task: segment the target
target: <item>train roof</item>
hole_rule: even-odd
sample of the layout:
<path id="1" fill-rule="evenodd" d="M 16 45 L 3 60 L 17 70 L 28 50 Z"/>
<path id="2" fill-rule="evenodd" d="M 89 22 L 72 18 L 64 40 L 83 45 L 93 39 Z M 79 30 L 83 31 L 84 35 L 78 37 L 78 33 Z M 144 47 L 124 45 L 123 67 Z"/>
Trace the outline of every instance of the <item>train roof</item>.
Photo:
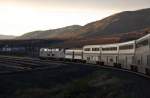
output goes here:
<path id="1" fill-rule="evenodd" d="M 150 34 L 148 34 L 136 40 L 137 41 L 142 41 L 142 40 L 150 38 Z"/>
<path id="2" fill-rule="evenodd" d="M 66 51 L 82 51 L 82 48 L 78 49 L 66 49 Z"/>
<path id="3" fill-rule="evenodd" d="M 118 44 L 119 46 L 122 45 L 135 44 L 135 40 L 132 41 L 124 42 Z"/>
<path id="4" fill-rule="evenodd" d="M 119 43 L 112 43 L 114 44 L 110 44 L 100 45 L 103 47 L 115 47 L 119 45 Z"/>
<path id="5" fill-rule="evenodd" d="M 98 47 L 96 48 L 103 47 L 117 47 L 121 45 L 134 44 L 135 44 L 135 40 L 133 40 L 131 41 L 119 43 L 108 44 L 98 45 L 87 45 L 82 48 L 89 48 Z"/>
<path id="6" fill-rule="evenodd" d="M 136 40 L 129 41 L 127 42 L 117 43 L 109 44 L 95 45 L 86 45 L 82 48 L 86 48 L 99 47 L 114 47 L 115 45 L 115 47 L 120 45 L 133 44 L 135 43 L 135 41 L 139 42 L 137 41 L 142 41 L 142 40 L 150 38 L 150 34 L 148 34 Z"/>
<path id="7" fill-rule="evenodd" d="M 82 48 L 94 48 L 92 47 L 98 48 L 102 46 L 103 45 L 86 45 Z"/>
<path id="8" fill-rule="evenodd" d="M 96 48 L 101 47 L 107 47 L 118 46 L 119 43 L 114 43 L 110 44 L 106 44 L 96 45 L 86 45 L 82 48 L 87 48 L 98 47 Z"/>
<path id="9" fill-rule="evenodd" d="M 83 52 L 83 50 L 81 49 L 67 49 L 64 51 L 69 52 L 76 52 L 74 53 L 79 52 Z"/>

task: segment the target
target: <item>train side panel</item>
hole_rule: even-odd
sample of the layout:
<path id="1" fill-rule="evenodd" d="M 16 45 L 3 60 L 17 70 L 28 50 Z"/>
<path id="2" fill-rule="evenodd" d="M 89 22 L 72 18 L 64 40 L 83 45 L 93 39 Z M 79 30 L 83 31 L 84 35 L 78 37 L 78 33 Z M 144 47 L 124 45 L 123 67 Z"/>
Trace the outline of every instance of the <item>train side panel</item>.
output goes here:
<path id="1" fill-rule="evenodd" d="M 127 69 L 131 69 L 130 66 L 133 65 L 134 61 L 135 49 L 135 41 L 131 41 L 127 42 L 121 43 L 119 45 L 119 58 L 118 62 L 121 66 L 123 68 Z"/>
<path id="2" fill-rule="evenodd" d="M 146 35 L 148 36 L 145 36 L 141 38 L 136 41 L 136 45 L 135 60 L 135 64 L 134 65 L 138 68 L 139 72 L 141 72 L 147 74 L 149 73 L 150 67 L 150 35 Z"/>
<path id="3" fill-rule="evenodd" d="M 100 47 L 102 46 L 98 45 L 87 45 L 89 46 L 84 46 L 83 49 L 83 60 L 84 60 L 88 63 L 92 63 L 96 64 L 96 63 L 100 62 L 101 56 L 101 48 Z"/>
<path id="4" fill-rule="evenodd" d="M 101 59 L 103 63 L 104 61 L 104 65 L 113 66 L 116 64 L 117 64 L 118 58 L 118 44 L 112 44 L 108 45 L 104 45 L 102 46 Z"/>

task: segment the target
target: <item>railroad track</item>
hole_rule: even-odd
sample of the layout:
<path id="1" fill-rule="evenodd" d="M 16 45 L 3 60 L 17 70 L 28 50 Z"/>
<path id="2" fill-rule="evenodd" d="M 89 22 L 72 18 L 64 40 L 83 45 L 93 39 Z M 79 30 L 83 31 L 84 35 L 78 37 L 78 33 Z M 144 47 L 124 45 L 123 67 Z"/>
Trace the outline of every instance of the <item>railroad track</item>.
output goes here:
<path id="1" fill-rule="evenodd" d="M 30 71 L 39 70 L 50 69 L 57 68 L 61 66 L 65 66 L 68 65 L 68 66 L 72 64 L 89 66 L 93 66 L 106 69 L 110 69 L 115 70 L 127 72 L 133 74 L 147 78 L 149 78 L 150 80 L 150 76 L 148 76 L 144 74 L 131 71 L 126 69 L 122 69 L 109 66 L 104 66 L 93 64 L 87 64 L 72 62 L 57 61 L 49 60 L 40 60 L 39 58 L 35 58 L 21 57 L 4 56 L 3 56 L 0 56 L 0 75 L 1 73 L 3 74 L 8 73 L 21 72 Z M 4 72 L 3 70 L 4 67 Z"/>
<path id="2" fill-rule="evenodd" d="M 37 70 L 41 70 L 49 68 L 53 69 L 54 68 L 58 68 L 56 67 L 67 65 L 65 64 L 61 64 L 56 62 L 46 61 L 41 60 L 36 58 L 35 59 L 31 58 L 14 57 L 4 56 L 0 56 L 0 73 L 10 73 L 17 72 L 28 71 Z"/>

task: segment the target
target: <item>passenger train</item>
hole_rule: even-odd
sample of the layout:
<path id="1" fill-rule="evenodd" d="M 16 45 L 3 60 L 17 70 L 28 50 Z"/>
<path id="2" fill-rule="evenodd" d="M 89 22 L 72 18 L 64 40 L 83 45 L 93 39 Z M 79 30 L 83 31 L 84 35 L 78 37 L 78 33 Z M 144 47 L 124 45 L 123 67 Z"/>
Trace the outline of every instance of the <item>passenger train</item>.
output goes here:
<path id="1" fill-rule="evenodd" d="M 120 43 L 113 44 L 99 45 L 86 45 L 81 49 L 59 49 L 41 48 L 40 51 L 40 58 L 54 58 L 71 61 L 87 63 L 92 63 L 102 65 L 113 66 L 119 68 L 127 69 L 132 71 L 137 72 L 143 73 L 147 75 L 150 75 L 150 34 L 136 40 Z"/>

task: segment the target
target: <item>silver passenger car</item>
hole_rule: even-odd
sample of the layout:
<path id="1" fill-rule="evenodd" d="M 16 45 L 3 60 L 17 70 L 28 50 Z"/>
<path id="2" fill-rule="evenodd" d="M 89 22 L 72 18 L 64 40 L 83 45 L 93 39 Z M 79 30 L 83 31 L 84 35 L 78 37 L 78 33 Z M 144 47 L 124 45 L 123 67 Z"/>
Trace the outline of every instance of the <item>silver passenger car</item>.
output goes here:
<path id="1" fill-rule="evenodd" d="M 96 63 L 100 61 L 101 57 L 101 46 L 99 45 L 86 45 L 88 46 L 84 46 L 83 49 L 83 60 L 84 60 L 88 63 Z"/>
<path id="2" fill-rule="evenodd" d="M 150 76 L 150 34 L 147 35 L 137 40 L 136 41 L 136 46 L 135 55 L 135 59 L 134 66 L 132 66 L 132 70 L 133 69 L 140 72 L 147 74 L 149 74 Z"/>
<path id="3" fill-rule="evenodd" d="M 133 65 L 134 61 L 135 49 L 135 41 L 130 41 L 128 42 L 120 43 L 119 46 L 119 50 L 118 61 L 118 65 L 119 63 L 122 68 L 130 69 L 130 66 Z"/>
<path id="4" fill-rule="evenodd" d="M 108 45 L 103 45 L 101 48 L 102 52 L 101 50 L 101 61 L 104 62 L 104 65 L 108 65 L 113 66 L 118 62 L 118 50 L 119 52 L 118 48 L 118 44 L 110 44 Z"/>
<path id="5" fill-rule="evenodd" d="M 42 48 L 41 47 L 39 56 L 42 58 L 56 58 L 57 59 L 66 57 L 65 56 L 65 50 L 64 49 L 54 48 Z"/>
<path id="6" fill-rule="evenodd" d="M 79 61 L 83 59 L 83 50 L 81 49 L 66 49 L 65 52 L 65 59 L 69 59 L 73 61 Z"/>

